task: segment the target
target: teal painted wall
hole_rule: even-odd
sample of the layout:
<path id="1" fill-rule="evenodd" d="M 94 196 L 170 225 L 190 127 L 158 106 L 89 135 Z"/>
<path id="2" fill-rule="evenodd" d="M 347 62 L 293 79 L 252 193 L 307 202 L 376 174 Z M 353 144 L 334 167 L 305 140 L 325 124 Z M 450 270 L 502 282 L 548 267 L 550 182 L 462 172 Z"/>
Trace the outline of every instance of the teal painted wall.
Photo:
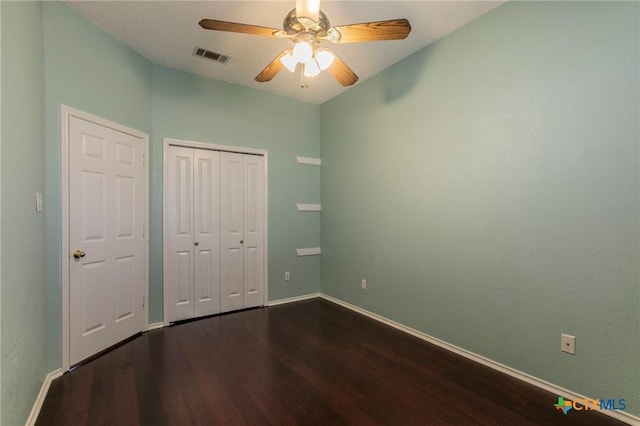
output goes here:
<path id="1" fill-rule="evenodd" d="M 319 106 L 272 95 L 235 85 L 208 79 L 155 65 L 153 71 L 153 136 L 151 144 L 151 211 L 150 322 L 162 321 L 162 163 L 163 137 L 268 150 L 269 244 L 269 301 L 317 292 L 320 284 L 320 260 L 319 256 L 297 257 L 295 248 L 320 246 L 320 218 L 318 212 L 297 212 L 295 203 L 320 203 L 320 168 L 296 164 L 296 156 L 320 157 L 320 117 Z M 291 281 L 284 283 L 284 271 L 291 271 Z"/>
<path id="2" fill-rule="evenodd" d="M 60 139 L 61 103 L 141 131 L 151 134 L 151 63 L 86 20 L 61 2 L 44 2 L 44 54 L 46 107 L 46 186 L 47 318 L 47 328 L 48 367 L 50 371 L 61 366 L 61 271 L 60 198 L 61 184 L 60 161 Z"/>
<path id="3" fill-rule="evenodd" d="M 321 107 L 322 158 L 322 291 L 471 351 L 560 386 L 594 397 L 627 398 L 629 412 L 640 414 L 639 196 L 639 2 L 509 2 Z M 577 335 L 577 356 L 559 351 L 560 332 Z M 360 278 L 368 278 L 368 291 L 360 290 Z"/>
<path id="4" fill-rule="evenodd" d="M 1 31 L 2 142 L 1 151 L 2 210 L 1 215 L 1 265 L 1 343 L 0 366 L 2 373 L 0 396 L 2 403 L 0 424 L 8 425 L 24 424 L 48 370 L 46 366 L 45 269 L 45 214 L 35 212 L 35 192 L 44 192 L 44 85 L 42 15 L 42 4 L 34 2 L 2 2 Z"/>
<path id="5" fill-rule="evenodd" d="M 2 74 L 2 65 L 1 67 L 2 59 L 2 2 L 0 2 L 0 422 L 2 418 L 2 336 L 2 316 L 1 312 L 2 298 L 2 275 L 1 271 L 2 247 L 1 227 L 2 217 L 2 189 L 1 191 L 2 183 L 2 154 L 1 156 L 2 148 Z"/>
<path id="6" fill-rule="evenodd" d="M 2 249 L 1 251 L 2 243 L 1 231 L 2 227 L 1 225 L 2 217 L 2 189 L 1 191 L 2 183 L 2 154 L 1 156 L 2 148 L 2 82 L 2 65 L 1 67 L 2 59 L 2 2 L 0 2 L 0 422 L 2 418 L 2 340 L 2 316 L 1 312 L 2 296 L 2 276 L 1 269 Z"/>
<path id="7" fill-rule="evenodd" d="M 631 412 L 639 414 L 640 348 L 638 264 L 639 8 L 639 3 L 509 3 L 320 107 L 155 66 L 60 3 L 2 2 L 1 29 L 2 148 L 0 154 L 2 244 L 1 381 L 2 424 L 24 423 L 45 373 L 60 367 L 60 103 L 150 133 L 150 322 L 162 321 L 162 138 L 167 137 L 269 150 L 269 300 L 316 292 L 321 285 L 322 291 L 548 381 L 594 397 L 627 397 Z M 558 352 L 560 331 L 578 336 L 578 355 L 572 357 Z M 319 168 L 295 164 L 295 155 L 319 157 L 322 137 L 322 183 Z M 321 245 L 323 249 L 321 269 L 319 257 L 296 258 L 295 248 Z M 295 202 L 317 203 L 322 199 L 321 233 L 318 213 L 297 213 Z M 34 192 L 45 189 L 45 215 L 34 213 Z M 369 291 L 359 290 L 360 278 L 368 278 Z M 284 270 L 293 272 L 290 283 L 283 282 Z"/>

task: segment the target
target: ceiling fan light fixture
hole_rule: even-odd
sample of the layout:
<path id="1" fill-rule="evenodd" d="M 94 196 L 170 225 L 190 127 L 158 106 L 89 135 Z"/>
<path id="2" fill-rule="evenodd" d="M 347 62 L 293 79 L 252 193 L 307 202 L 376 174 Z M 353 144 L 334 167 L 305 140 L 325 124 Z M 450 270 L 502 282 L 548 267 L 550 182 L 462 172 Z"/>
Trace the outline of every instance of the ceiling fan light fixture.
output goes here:
<path id="1" fill-rule="evenodd" d="M 304 64 L 304 76 L 307 77 L 312 77 L 317 76 L 321 72 L 320 68 L 315 60 L 312 60 Z"/>
<path id="2" fill-rule="evenodd" d="M 297 62 L 302 63 L 306 63 L 310 61 L 313 57 L 313 48 L 308 42 L 304 41 L 300 41 L 296 43 L 293 49 L 293 56 Z"/>
<path id="3" fill-rule="evenodd" d="M 291 72 L 295 72 L 298 63 L 296 59 L 294 57 L 290 48 L 289 50 L 287 50 L 286 54 L 280 58 L 281 63 Z"/>
<path id="4" fill-rule="evenodd" d="M 315 58 L 319 67 L 323 71 L 330 67 L 333 62 L 335 58 L 334 54 L 330 50 L 326 49 L 318 48 L 315 54 Z"/>
<path id="5" fill-rule="evenodd" d="M 284 67 L 293 72 L 299 68 L 302 88 L 308 86 L 306 78 L 314 76 L 325 70 L 340 84 L 345 87 L 353 85 L 358 81 L 358 77 L 349 66 L 329 49 L 318 47 L 323 40 L 335 43 L 355 43 L 406 39 L 411 31 L 411 26 L 408 20 L 403 18 L 344 25 L 332 27 L 327 17 L 320 9 L 320 0 L 296 0 L 296 7 L 286 15 L 281 29 L 210 19 L 203 19 L 198 22 L 201 28 L 208 30 L 221 31 L 275 38 L 285 38 L 294 43 L 294 47 L 283 51 L 266 66 L 254 79 L 259 82 L 271 81 Z"/>

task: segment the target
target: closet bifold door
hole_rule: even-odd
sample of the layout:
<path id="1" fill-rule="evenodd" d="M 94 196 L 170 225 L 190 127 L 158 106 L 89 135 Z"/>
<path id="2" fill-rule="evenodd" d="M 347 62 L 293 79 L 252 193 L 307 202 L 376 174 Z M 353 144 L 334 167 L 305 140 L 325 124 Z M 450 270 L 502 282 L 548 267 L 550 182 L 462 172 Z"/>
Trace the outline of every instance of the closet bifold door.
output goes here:
<path id="1" fill-rule="evenodd" d="M 168 175 L 167 226 L 168 251 L 169 291 L 169 322 L 212 314 L 220 312 L 219 224 L 219 152 L 171 146 L 168 150 L 167 171 Z"/>
<path id="2" fill-rule="evenodd" d="M 219 151 L 195 150 L 194 151 L 194 243 L 194 286 L 195 310 L 194 317 L 216 314 L 220 312 L 220 231 L 219 212 L 220 208 L 219 187 Z"/>
<path id="3" fill-rule="evenodd" d="M 168 176 L 167 225 L 168 253 L 169 311 L 169 321 L 174 321 L 193 317 L 194 307 L 193 270 L 194 266 L 193 251 L 194 244 L 193 229 L 193 149 L 170 146 L 168 150 L 167 170 Z"/>
<path id="4" fill-rule="evenodd" d="M 260 156 L 225 152 L 220 152 L 220 184 L 221 276 L 221 311 L 225 312 L 263 305 L 264 267 L 263 263 L 264 237 L 264 158 Z"/>
<path id="5" fill-rule="evenodd" d="M 221 185 L 220 189 L 221 253 L 221 312 L 227 312 L 244 308 L 244 263 L 243 256 L 244 235 L 243 231 L 244 213 L 244 155 L 235 153 L 224 152 L 220 153 L 220 175 Z"/>
<path id="6" fill-rule="evenodd" d="M 256 307 L 264 304 L 264 267 L 263 263 L 264 255 L 264 209 L 265 195 L 264 190 L 265 186 L 264 175 L 264 156 L 244 155 L 244 197 L 245 203 L 244 218 L 244 307 Z"/>

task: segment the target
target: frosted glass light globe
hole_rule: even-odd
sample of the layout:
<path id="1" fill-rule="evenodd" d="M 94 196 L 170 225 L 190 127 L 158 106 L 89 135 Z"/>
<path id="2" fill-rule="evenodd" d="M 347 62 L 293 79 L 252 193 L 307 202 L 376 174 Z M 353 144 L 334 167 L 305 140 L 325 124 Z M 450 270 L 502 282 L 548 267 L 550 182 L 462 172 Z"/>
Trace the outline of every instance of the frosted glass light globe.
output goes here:
<path id="1" fill-rule="evenodd" d="M 326 70 L 334 61 L 335 57 L 329 50 L 323 49 L 318 49 L 316 52 L 315 57 L 319 66 L 320 70 Z"/>
<path id="2" fill-rule="evenodd" d="M 293 56 L 290 50 L 284 56 L 280 58 L 281 63 L 291 72 L 294 72 L 298 64 L 296 60 Z"/>
<path id="3" fill-rule="evenodd" d="M 307 77 L 313 77 L 319 74 L 321 70 L 320 69 L 317 64 L 315 60 L 314 60 L 307 62 L 304 66 L 304 76 Z"/>
<path id="4" fill-rule="evenodd" d="M 300 63 L 307 63 L 312 59 L 313 55 L 313 50 L 311 45 L 305 41 L 301 41 L 296 44 L 293 49 L 293 55 L 296 60 Z"/>

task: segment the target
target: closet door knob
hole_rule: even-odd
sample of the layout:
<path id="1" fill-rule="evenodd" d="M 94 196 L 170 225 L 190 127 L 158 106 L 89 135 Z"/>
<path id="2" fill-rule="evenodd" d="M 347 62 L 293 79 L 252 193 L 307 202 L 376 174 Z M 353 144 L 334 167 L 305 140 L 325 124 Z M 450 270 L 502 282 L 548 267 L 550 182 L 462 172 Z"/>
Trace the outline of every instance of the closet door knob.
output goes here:
<path id="1" fill-rule="evenodd" d="M 197 242 L 194 242 L 194 245 L 197 246 L 199 245 L 199 242 L 195 241 Z"/>
<path id="2" fill-rule="evenodd" d="M 240 240 L 240 244 L 243 244 L 244 241 L 242 240 Z"/>

